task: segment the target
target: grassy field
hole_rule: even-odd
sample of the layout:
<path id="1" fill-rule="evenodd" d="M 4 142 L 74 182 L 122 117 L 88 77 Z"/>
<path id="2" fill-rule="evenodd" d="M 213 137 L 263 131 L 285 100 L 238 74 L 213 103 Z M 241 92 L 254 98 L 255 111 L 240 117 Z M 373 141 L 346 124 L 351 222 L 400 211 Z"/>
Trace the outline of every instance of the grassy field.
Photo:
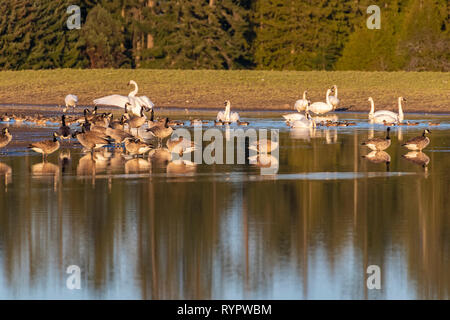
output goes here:
<path id="1" fill-rule="evenodd" d="M 374 98 L 376 108 L 397 109 L 397 96 L 404 96 L 407 100 L 404 108 L 406 112 L 450 112 L 450 74 L 434 72 L 332 72 L 313 71 L 309 72 L 281 71 L 224 71 L 202 70 L 115 70 L 110 69 L 92 70 L 80 70 L 64 69 L 44 71 L 8 71 L 0 72 L 0 104 L 63 104 L 65 95 L 71 93 L 78 95 L 81 105 L 91 105 L 94 98 L 117 93 L 127 95 L 132 89 L 126 85 L 130 79 L 135 80 L 139 85 L 139 95 L 146 95 L 159 107 L 200 108 L 222 108 L 224 100 L 229 99 L 232 103 L 232 108 L 244 110 L 280 110 L 292 109 L 295 100 L 301 97 L 303 90 L 308 90 L 311 101 L 324 101 L 326 89 L 334 84 L 338 86 L 338 94 L 341 101 L 340 107 L 349 107 L 351 111 L 368 111 L 370 106 L 367 99 L 370 95 Z"/>

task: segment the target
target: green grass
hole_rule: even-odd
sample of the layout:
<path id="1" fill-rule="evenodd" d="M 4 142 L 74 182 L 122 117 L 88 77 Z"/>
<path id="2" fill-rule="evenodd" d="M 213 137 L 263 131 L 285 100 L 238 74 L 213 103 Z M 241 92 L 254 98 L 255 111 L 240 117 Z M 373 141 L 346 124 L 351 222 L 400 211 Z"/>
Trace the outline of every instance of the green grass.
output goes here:
<path id="1" fill-rule="evenodd" d="M 202 70 L 125 70 L 117 69 L 85 70 L 63 69 L 64 70 L 16 71 L 8 71 L 0 72 L 0 104 L 16 103 L 21 104 L 63 104 L 65 95 L 71 93 L 78 95 L 81 105 L 91 105 L 94 98 L 117 93 L 127 95 L 131 88 L 126 85 L 131 78 L 139 83 L 139 94 L 146 95 L 159 107 L 202 108 L 222 108 L 224 100 L 229 99 L 232 103 L 232 108 L 265 110 L 270 109 L 292 109 L 295 102 L 306 88 L 312 101 L 324 101 L 326 89 L 336 83 L 342 107 L 348 107 L 356 111 L 369 111 L 368 96 L 374 97 L 376 108 L 396 109 L 398 95 L 408 99 L 404 107 L 406 111 L 449 112 L 450 73 L 433 72 L 331 72 L 317 71 L 307 72 L 285 71 L 224 71 Z"/>

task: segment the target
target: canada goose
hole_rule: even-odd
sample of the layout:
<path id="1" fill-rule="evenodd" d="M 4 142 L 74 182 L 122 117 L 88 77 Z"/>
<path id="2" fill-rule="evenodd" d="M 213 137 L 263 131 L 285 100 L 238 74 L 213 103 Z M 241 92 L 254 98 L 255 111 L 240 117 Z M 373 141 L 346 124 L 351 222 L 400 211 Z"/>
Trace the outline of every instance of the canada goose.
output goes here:
<path id="1" fill-rule="evenodd" d="M 306 89 L 303 93 L 303 98 L 296 101 L 294 107 L 298 112 L 304 111 L 308 105 L 309 103 L 308 99 L 307 98 L 307 93 Z"/>
<path id="2" fill-rule="evenodd" d="M 62 139 L 70 139 L 71 137 L 71 131 L 70 127 L 66 125 L 66 120 L 65 122 L 66 117 L 64 114 L 61 118 L 61 122 L 62 124 L 57 133 L 58 133 L 58 136 Z"/>
<path id="3" fill-rule="evenodd" d="M 369 120 L 372 120 L 377 123 L 384 123 L 382 122 L 391 123 L 395 123 L 402 122 L 404 119 L 404 115 L 402 107 L 402 101 L 406 101 L 406 99 L 402 97 L 398 97 L 398 113 L 386 110 L 379 110 L 375 112 L 374 109 L 374 102 L 372 97 L 369 97 L 368 100 L 371 104 L 371 108 L 369 114 Z"/>
<path id="4" fill-rule="evenodd" d="M 237 123 L 239 126 L 248 126 L 249 124 L 249 122 L 241 121 L 238 120 Z"/>
<path id="5" fill-rule="evenodd" d="M 259 153 L 270 153 L 274 150 L 278 148 L 278 143 L 271 140 L 263 139 L 261 139 L 261 140 L 253 142 L 252 143 L 249 147 L 250 150 L 253 150 L 258 152 Z"/>
<path id="6" fill-rule="evenodd" d="M 129 155 L 136 156 L 142 155 L 150 151 L 153 147 L 153 145 L 149 144 L 146 143 L 138 139 L 134 138 L 126 138 L 125 141 L 125 148 Z"/>
<path id="7" fill-rule="evenodd" d="M 179 137 L 178 139 L 172 140 L 171 139 L 167 140 L 166 145 L 169 152 L 178 154 L 181 156 L 185 153 L 189 153 L 194 151 L 196 150 L 196 146 L 194 142 L 189 140 L 184 139 L 183 137 Z"/>
<path id="8" fill-rule="evenodd" d="M 85 148 L 93 153 L 94 150 L 105 146 L 109 144 L 108 140 L 100 136 L 94 132 L 86 131 L 83 127 L 81 132 L 77 131 L 72 136 L 73 138 L 77 138 L 80 144 Z"/>
<path id="9" fill-rule="evenodd" d="M 132 128 L 133 129 L 136 129 L 136 134 L 138 133 L 138 129 L 142 126 L 144 125 L 147 120 L 144 114 L 144 106 L 141 107 L 141 109 L 140 116 L 134 116 L 130 117 L 128 113 L 128 107 L 131 105 L 128 103 L 126 103 L 125 108 L 125 116 L 126 118 L 125 123 L 127 123 L 129 127 L 130 132 Z"/>
<path id="10" fill-rule="evenodd" d="M 77 96 L 72 94 L 68 94 L 65 98 L 65 103 L 66 109 L 70 107 L 71 107 L 74 112 L 76 106 L 78 102 L 78 98 Z"/>
<path id="11" fill-rule="evenodd" d="M 46 140 L 30 144 L 29 147 L 32 150 L 38 153 L 41 153 L 44 161 L 47 156 L 47 155 L 51 154 L 58 150 L 60 147 L 60 143 L 57 139 L 58 135 L 55 131 L 55 133 L 53 133 L 53 139 L 51 140 Z"/>
<path id="12" fill-rule="evenodd" d="M 150 118 L 151 119 L 147 120 L 147 127 L 150 128 L 157 124 L 159 122 L 154 120 L 154 110 L 152 109 L 150 114 Z"/>
<path id="13" fill-rule="evenodd" d="M 0 122 L 10 122 L 11 120 L 11 119 L 6 112 L 4 115 L 0 116 Z"/>
<path id="14" fill-rule="evenodd" d="M 165 119 L 164 123 L 159 123 L 150 128 L 149 128 L 145 131 L 149 132 L 159 140 L 159 146 L 161 146 L 162 142 L 162 140 L 168 137 L 172 134 L 173 130 L 173 128 L 169 126 L 168 127 L 169 118 L 165 118 Z"/>
<path id="15" fill-rule="evenodd" d="M 0 135 L 0 149 L 5 147 L 10 143 L 12 139 L 12 135 L 10 133 L 8 128 L 3 128 Z"/>
<path id="16" fill-rule="evenodd" d="M 338 92 L 337 85 L 333 85 L 333 90 L 335 95 L 333 96 L 329 96 L 329 100 L 330 104 L 333 106 L 333 109 L 336 109 L 340 102 L 340 100 L 338 98 Z"/>
<path id="17" fill-rule="evenodd" d="M 224 103 L 225 107 L 225 111 L 221 111 L 217 114 L 217 118 L 216 119 L 221 121 L 228 122 L 237 122 L 238 119 L 239 121 L 239 114 L 236 112 L 231 112 L 231 104 L 229 100 L 226 100 Z"/>
<path id="18" fill-rule="evenodd" d="M 427 168 L 428 165 L 430 161 L 430 158 L 424 153 L 420 151 L 411 151 L 406 154 L 401 156 L 405 159 L 411 162 L 421 166 L 425 168 Z"/>
<path id="19" fill-rule="evenodd" d="M 329 96 L 331 92 L 331 89 L 328 89 L 326 93 L 326 103 L 324 102 L 317 102 L 313 103 L 308 107 L 309 111 L 311 111 L 316 114 L 323 114 L 333 110 L 333 105 L 330 103 Z"/>
<path id="20" fill-rule="evenodd" d="M 387 134 L 386 138 L 374 138 L 367 140 L 361 144 L 368 147 L 372 150 L 377 151 L 382 151 L 388 148 L 391 144 L 391 140 L 389 135 L 390 131 L 390 127 L 388 127 L 387 130 Z"/>
<path id="21" fill-rule="evenodd" d="M 126 138 L 134 138 L 134 136 L 133 135 L 129 133 L 119 129 L 107 128 L 105 132 L 106 135 L 110 137 L 114 140 L 116 144 L 120 144 L 124 142 Z"/>
<path id="22" fill-rule="evenodd" d="M 421 136 L 419 136 L 415 137 L 407 141 L 403 144 L 401 145 L 403 146 L 410 150 L 417 151 L 421 151 L 425 148 L 427 147 L 430 142 L 430 139 L 425 135 L 430 133 L 432 132 L 427 129 L 426 128 Z"/>

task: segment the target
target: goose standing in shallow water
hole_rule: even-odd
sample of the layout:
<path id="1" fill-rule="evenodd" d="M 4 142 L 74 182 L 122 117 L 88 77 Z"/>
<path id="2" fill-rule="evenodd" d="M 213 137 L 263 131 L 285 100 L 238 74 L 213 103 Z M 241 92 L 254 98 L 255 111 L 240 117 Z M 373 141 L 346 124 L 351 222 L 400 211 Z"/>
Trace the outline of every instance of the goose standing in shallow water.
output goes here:
<path id="1" fill-rule="evenodd" d="M 92 153 L 96 149 L 98 149 L 105 146 L 109 144 L 108 140 L 104 138 L 99 136 L 97 133 L 88 131 L 87 133 L 83 127 L 81 132 L 77 131 L 72 136 L 73 138 L 77 138 L 81 145 Z"/>
<path id="2" fill-rule="evenodd" d="M 70 141 L 71 135 L 71 131 L 70 127 L 66 125 L 66 117 L 64 114 L 61 119 L 61 122 L 62 124 L 57 133 L 58 133 L 58 136 L 62 139 L 69 139 Z"/>
<path id="3" fill-rule="evenodd" d="M 231 112 L 231 104 L 229 100 L 226 100 L 224 104 L 225 106 L 225 111 L 220 111 L 217 115 L 217 119 L 218 121 L 227 122 L 237 122 L 239 119 L 239 114 L 236 112 Z"/>
<path id="4" fill-rule="evenodd" d="M 128 154 L 132 155 L 133 156 L 137 156 L 142 155 L 150 151 L 153 147 L 153 145 L 148 144 L 136 138 L 126 138 L 125 141 L 125 148 Z"/>
<path id="5" fill-rule="evenodd" d="M 60 147 L 60 143 L 57 139 L 58 136 L 56 132 L 52 134 L 54 135 L 52 140 L 47 140 L 34 143 L 33 143 L 29 145 L 29 149 L 42 154 L 44 160 L 46 159 L 47 155 L 51 154 L 58 150 Z"/>
<path id="6" fill-rule="evenodd" d="M 309 111 L 311 111 L 316 114 L 324 114 L 333 110 L 333 105 L 330 103 L 329 96 L 331 92 L 331 89 L 328 89 L 326 93 L 326 102 L 315 102 L 311 104 L 308 108 Z"/>
<path id="7" fill-rule="evenodd" d="M 390 133 L 390 127 L 388 127 L 387 130 L 387 134 L 386 138 L 376 138 L 368 139 L 361 144 L 368 147 L 372 150 L 377 151 L 382 151 L 386 149 L 391 145 L 391 141 L 389 133 Z"/>
<path id="8" fill-rule="evenodd" d="M 329 96 L 329 100 L 330 104 L 334 107 L 332 108 L 335 109 L 338 107 L 340 100 L 338 98 L 338 92 L 337 85 L 333 85 L 333 90 L 335 95 L 333 96 Z"/>
<path id="9" fill-rule="evenodd" d="M 402 97 L 398 97 L 398 110 L 399 110 L 398 114 L 394 112 L 386 110 L 379 110 L 375 112 L 374 102 L 372 97 L 369 97 L 368 100 L 371 104 L 371 108 L 369 114 L 369 120 L 373 120 L 376 123 L 382 124 L 385 123 L 398 123 L 403 121 L 404 119 L 404 115 L 402 107 L 402 101 L 406 101 L 406 99 Z"/>
<path id="10" fill-rule="evenodd" d="M 130 117 L 128 113 L 128 107 L 131 106 L 129 103 L 126 103 L 125 108 L 125 119 L 126 117 L 125 123 L 127 123 L 129 127 L 130 133 L 132 129 L 136 129 L 136 134 L 138 134 L 138 131 L 140 127 L 144 125 L 147 120 L 147 119 L 144 114 L 144 108 L 143 106 L 141 107 L 140 116 L 136 116 Z"/>
<path id="11" fill-rule="evenodd" d="M 307 98 L 307 92 L 306 89 L 303 93 L 303 98 L 296 101 L 294 107 L 298 112 L 305 111 L 308 106 L 309 102 Z"/>
<path id="12" fill-rule="evenodd" d="M 410 150 L 417 151 L 421 151 L 425 148 L 427 147 L 430 142 L 430 139 L 425 135 L 430 133 L 432 132 L 427 129 L 426 128 L 421 136 L 419 136 L 415 137 L 407 141 L 403 144 L 401 145 L 403 146 Z"/>
<path id="13" fill-rule="evenodd" d="M 169 121 L 169 118 L 166 118 L 164 122 L 165 123 L 159 123 L 148 129 L 146 131 L 151 133 L 152 135 L 158 139 L 158 146 L 160 147 L 162 144 L 162 140 L 168 137 L 172 134 L 173 130 L 173 128 L 168 125 Z"/>
<path id="14" fill-rule="evenodd" d="M 1 133 L 0 136 L 0 149 L 5 147 L 10 143 L 12 139 L 12 135 L 10 133 L 8 128 L 3 128 Z"/>

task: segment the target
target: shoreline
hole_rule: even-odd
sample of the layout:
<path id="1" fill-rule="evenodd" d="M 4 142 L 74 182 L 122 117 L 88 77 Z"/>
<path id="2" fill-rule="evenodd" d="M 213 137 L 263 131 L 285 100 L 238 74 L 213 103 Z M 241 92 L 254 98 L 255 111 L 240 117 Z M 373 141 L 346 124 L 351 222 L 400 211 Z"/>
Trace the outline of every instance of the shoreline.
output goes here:
<path id="1" fill-rule="evenodd" d="M 0 114 L 18 112 L 20 113 L 33 114 L 41 112 L 53 112 L 58 114 L 63 113 L 63 107 L 56 104 L 32 104 L 10 103 L 0 104 Z M 214 113 L 222 110 L 222 109 L 214 107 L 190 106 L 186 114 L 186 106 L 155 106 L 155 112 L 162 113 L 168 112 L 177 114 L 181 113 L 186 115 L 203 113 L 204 114 Z M 261 113 L 265 114 L 272 113 L 276 113 L 297 112 L 292 108 L 272 108 L 268 107 L 260 108 L 247 108 L 245 109 L 236 107 L 232 110 L 242 113 Z M 408 112 L 404 110 L 405 114 L 418 115 L 422 114 L 439 115 L 445 116 L 450 114 L 450 110 L 446 111 L 437 111 L 415 110 L 411 112 Z M 370 111 L 363 108 L 348 108 L 350 109 L 329 112 L 332 114 L 349 113 L 362 114 L 367 113 Z M 82 114 L 84 109 L 87 108 L 92 109 L 95 105 L 78 105 L 74 112 L 69 108 L 65 114 Z M 111 112 L 123 110 L 122 108 L 111 106 L 98 106 L 98 109 Z"/>

